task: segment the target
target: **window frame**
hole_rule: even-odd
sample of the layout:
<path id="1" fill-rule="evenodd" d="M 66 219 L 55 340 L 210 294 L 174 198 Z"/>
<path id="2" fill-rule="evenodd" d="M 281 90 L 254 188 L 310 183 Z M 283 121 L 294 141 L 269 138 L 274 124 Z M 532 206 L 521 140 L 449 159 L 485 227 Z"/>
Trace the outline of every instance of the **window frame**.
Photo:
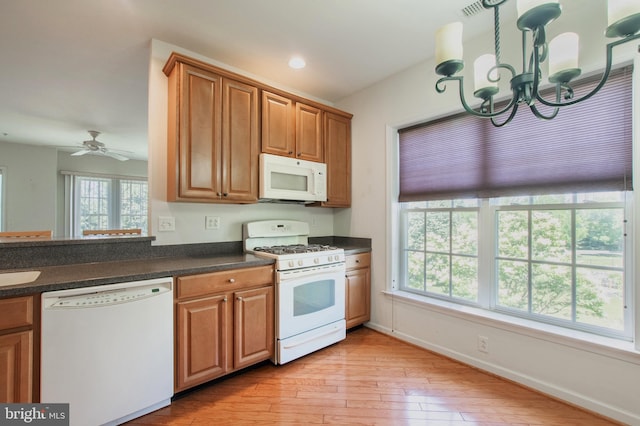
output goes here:
<path id="1" fill-rule="evenodd" d="M 512 317 L 515 321 L 519 318 L 532 321 L 536 323 L 557 326 L 563 329 L 590 333 L 605 337 L 628 341 L 633 341 L 635 330 L 634 323 L 637 307 L 634 301 L 634 280 L 635 272 L 633 263 L 634 253 L 634 219 L 633 215 L 634 195 L 632 191 L 627 191 L 623 202 L 576 203 L 552 204 L 531 204 L 514 207 L 497 205 L 490 198 L 479 199 L 478 216 L 478 278 L 478 290 L 477 303 L 464 299 L 446 296 L 442 294 L 425 292 L 407 288 L 408 270 L 408 259 L 406 255 L 408 244 L 408 212 L 428 211 L 428 208 L 403 208 L 407 203 L 396 202 L 398 225 L 397 269 L 395 275 L 398 281 L 393 290 L 409 293 L 428 300 L 439 300 L 462 307 L 467 306 Z M 603 208 L 608 207 L 623 208 L 625 219 L 625 233 L 623 259 L 623 273 L 624 295 L 622 301 L 627 308 L 623 311 L 624 329 L 619 330 L 563 320 L 556 320 L 551 317 L 524 312 L 498 305 L 497 262 L 499 258 L 497 226 L 498 211 L 516 210 L 529 211 L 554 209 L 559 210 L 579 210 L 581 205 L 584 208 Z M 470 208 L 453 208 L 449 209 L 434 209 L 429 211 L 442 210 L 464 211 Z M 572 298 L 572 309 L 575 309 L 576 298 Z M 578 248 L 572 247 L 573 253 Z"/>
<path id="2" fill-rule="evenodd" d="M 141 215 L 145 218 L 145 226 L 141 226 L 144 234 L 148 233 L 149 220 L 148 203 L 149 191 L 148 180 L 146 177 L 134 176 L 112 175 L 78 172 L 62 172 L 65 177 L 65 227 L 68 234 L 75 238 L 82 236 L 82 230 L 80 220 L 80 186 L 78 183 L 78 179 L 97 180 L 105 180 L 109 181 L 109 187 L 108 210 L 107 216 L 108 224 L 106 229 L 116 229 L 123 228 L 121 210 L 122 203 L 121 182 L 126 181 L 137 181 L 144 182 L 147 186 L 145 215 Z"/>

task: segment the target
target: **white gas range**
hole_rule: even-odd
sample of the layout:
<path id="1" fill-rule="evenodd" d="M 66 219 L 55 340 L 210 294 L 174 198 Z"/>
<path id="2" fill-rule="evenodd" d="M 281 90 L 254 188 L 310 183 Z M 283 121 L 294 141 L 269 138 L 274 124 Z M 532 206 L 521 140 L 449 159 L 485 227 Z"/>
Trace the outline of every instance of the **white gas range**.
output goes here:
<path id="1" fill-rule="evenodd" d="M 308 244 L 309 226 L 306 222 L 286 220 L 267 220 L 247 223 L 243 225 L 244 250 L 257 256 L 273 258 L 276 260 L 276 351 L 274 363 L 283 364 L 344 339 L 346 335 L 345 310 L 345 258 L 343 249 L 327 245 Z"/>

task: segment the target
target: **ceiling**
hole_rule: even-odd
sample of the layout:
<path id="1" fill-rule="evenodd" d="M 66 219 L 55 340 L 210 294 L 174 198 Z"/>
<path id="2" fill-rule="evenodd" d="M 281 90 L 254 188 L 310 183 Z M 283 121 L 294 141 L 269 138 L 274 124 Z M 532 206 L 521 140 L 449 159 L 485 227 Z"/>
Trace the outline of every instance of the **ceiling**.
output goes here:
<path id="1" fill-rule="evenodd" d="M 132 158 L 146 157 L 148 72 L 151 40 L 156 39 L 184 48 L 260 77 L 271 84 L 332 103 L 369 86 L 376 82 L 433 56 L 433 34 L 440 25 L 457 20 L 465 22 L 465 40 L 491 29 L 493 15 L 486 11 L 472 18 L 465 18 L 460 11 L 473 0 L 427 1 L 423 0 L 20 0 L 0 0 L 0 50 L 2 61 L 0 68 L 0 141 L 75 147 L 88 138 L 88 129 L 102 131 L 98 139 L 111 148 L 133 151 Z M 292 54 L 303 55 L 308 65 L 302 70 L 291 70 L 286 63 Z"/>

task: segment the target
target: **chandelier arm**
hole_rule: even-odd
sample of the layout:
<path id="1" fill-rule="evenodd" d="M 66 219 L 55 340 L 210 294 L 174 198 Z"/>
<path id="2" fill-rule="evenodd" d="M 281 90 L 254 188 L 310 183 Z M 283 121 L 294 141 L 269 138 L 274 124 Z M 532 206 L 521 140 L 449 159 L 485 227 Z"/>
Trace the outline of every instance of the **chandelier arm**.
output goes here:
<path id="1" fill-rule="evenodd" d="M 533 82 L 531 87 L 530 100 L 529 106 L 533 107 L 535 99 L 539 99 L 540 95 L 539 93 L 539 89 L 541 74 L 540 66 L 541 60 L 538 49 L 538 46 L 534 45 L 532 55 L 533 69 L 529 71 L 533 73 Z M 560 101 L 559 93 L 557 96 L 556 102 Z M 546 50 L 546 43 L 545 45 L 544 45 Z M 546 58 L 546 53 L 544 55 Z"/>
<path id="2" fill-rule="evenodd" d="M 462 77 L 460 77 L 459 82 L 459 94 L 460 100 L 464 109 L 469 113 L 476 116 L 484 118 L 492 118 L 500 115 L 504 113 L 510 109 L 514 105 L 518 106 L 516 103 L 517 99 L 515 94 L 507 105 L 502 109 L 498 111 L 493 111 L 493 97 L 484 100 L 483 104 L 487 102 L 487 100 L 490 101 L 491 110 L 488 112 L 474 111 L 467 103 L 464 94 Z"/>
<path id="3" fill-rule="evenodd" d="M 522 60 L 522 72 L 525 72 L 527 69 L 527 60 L 526 62 L 527 53 L 526 55 L 527 50 L 526 35 L 526 31 L 522 30 L 521 46 Z M 532 53 L 530 62 L 531 64 L 533 53 L 533 51 Z"/>
<path id="4" fill-rule="evenodd" d="M 534 115 L 535 116 L 540 119 L 546 120 L 550 120 L 556 117 L 558 113 L 560 108 L 558 107 L 554 108 L 554 110 L 552 114 L 548 116 L 543 115 L 537 108 L 533 103 L 530 107 L 531 110 Z"/>
<path id="5" fill-rule="evenodd" d="M 635 34 L 637 35 L 627 37 L 623 39 L 607 44 L 606 49 L 606 67 L 601 79 L 597 86 L 592 91 L 581 97 L 567 102 L 552 102 L 544 99 L 536 89 L 535 93 L 536 99 L 543 104 L 552 107 L 559 107 L 571 105 L 581 102 L 590 98 L 598 92 L 605 84 L 609 76 L 612 65 L 613 48 L 619 45 L 635 39 L 640 39 L 640 34 Z M 565 85 L 569 83 L 566 81 Z"/>
<path id="6" fill-rule="evenodd" d="M 494 118 L 495 117 L 491 117 L 490 120 L 493 126 L 498 128 L 503 126 L 511 122 L 515 115 L 518 109 L 519 105 L 516 103 L 512 104 L 514 105 L 512 110 L 508 117 L 504 122 L 500 123 L 497 122 Z"/>
<path id="7" fill-rule="evenodd" d="M 487 118 L 498 116 L 509 110 L 516 102 L 516 96 L 513 97 L 506 107 L 496 112 L 481 112 L 473 110 L 466 101 L 463 88 L 463 76 L 452 76 L 450 77 L 441 77 L 436 83 L 436 91 L 439 93 L 443 93 L 446 89 L 445 81 L 457 81 L 459 88 L 459 95 L 462 106 L 467 112 L 478 117 Z M 483 103 L 487 101 L 486 98 Z"/>

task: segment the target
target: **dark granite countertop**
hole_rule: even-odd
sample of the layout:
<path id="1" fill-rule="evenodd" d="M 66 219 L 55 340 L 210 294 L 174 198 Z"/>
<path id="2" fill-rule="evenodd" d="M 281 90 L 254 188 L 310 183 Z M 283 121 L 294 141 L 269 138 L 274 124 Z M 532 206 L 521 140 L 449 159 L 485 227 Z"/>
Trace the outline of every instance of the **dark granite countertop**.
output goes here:
<path id="1" fill-rule="evenodd" d="M 240 268 L 268 265 L 274 263 L 273 259 L 261 258 L 248 254 L 234 254 L 232 255 L 223 255 L 188 257 L 175 257 L 99 262 L 30 268 L 41 271 L 40 275 L 34 282 L 17 285 L 0 287 L 0 298 L 24 295 L 64 289 L 97 286 L 122 282 L 133 281 L 165 277 L 204 273 Z"/>
<path id="2" fill-rule="evenodd" d="M 0 273 L 27 270 L 37 270 L 42 272 L 36 280 L 30 283 L 0 287 L 0 298 L 19 296 L 64 289 L 87 287 L 165 277 L 205 273 L 240 268 L 273 264 L 275 260 L 242 253 L 242 246 L 240 242 L 150 247 L 151 238 L 119 240 L 94 241 L 90 244 L 86 241 L 75 244 L 71 242 L 54 242 L 38 244 L 18 245 L 5 247 L 0 260 Z M 371 251 L 370 240 L 365 239 L 338 237 L 318 237 L 310 238 L 310 242 L 332 244 L 344 249 L 347 255 Z"/>

